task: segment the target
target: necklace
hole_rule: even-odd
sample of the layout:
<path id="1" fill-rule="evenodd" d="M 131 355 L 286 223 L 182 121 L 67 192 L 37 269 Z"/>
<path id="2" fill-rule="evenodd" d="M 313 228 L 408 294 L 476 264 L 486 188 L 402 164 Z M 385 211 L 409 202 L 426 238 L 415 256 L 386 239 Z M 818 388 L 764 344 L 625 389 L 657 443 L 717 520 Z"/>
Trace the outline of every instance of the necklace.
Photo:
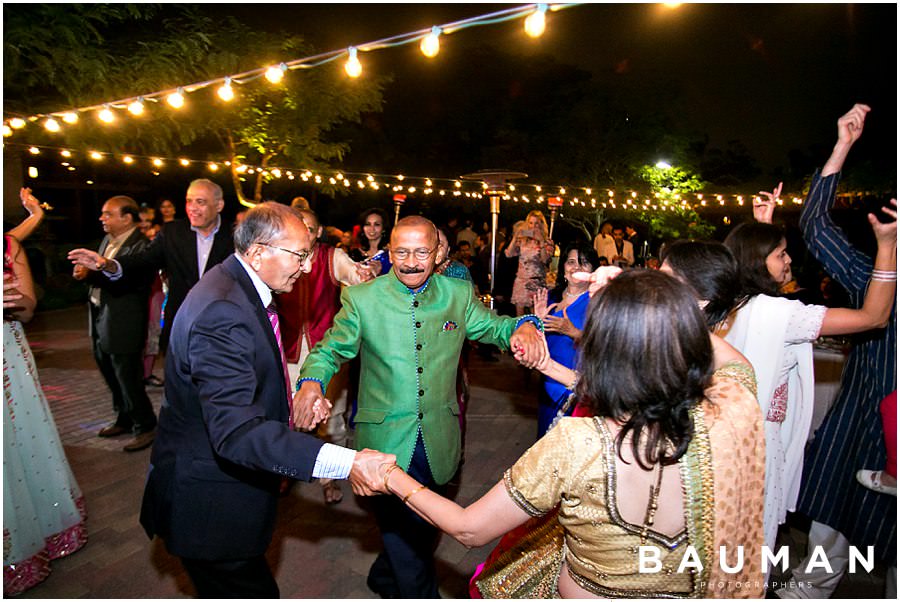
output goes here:
<path id="1" fill-rule="evenodd" d="M 654 523 L 655 515 L 658 508 L 658 502 L 663 471 L 662 465 L 660 464 L 655 486 L 653 485 L 650 486 L 650 493 L 645 518 L 641 532 L 641 541 L 642 545 L 645 543 L 648 530 Z"/>
<path id="2" fill-rule="evenodd" d="M 578 297 L 583 293 L 569 293 L 568 289 L 567 288 L 564 292 L 564 294 L 568 297 Z"/>

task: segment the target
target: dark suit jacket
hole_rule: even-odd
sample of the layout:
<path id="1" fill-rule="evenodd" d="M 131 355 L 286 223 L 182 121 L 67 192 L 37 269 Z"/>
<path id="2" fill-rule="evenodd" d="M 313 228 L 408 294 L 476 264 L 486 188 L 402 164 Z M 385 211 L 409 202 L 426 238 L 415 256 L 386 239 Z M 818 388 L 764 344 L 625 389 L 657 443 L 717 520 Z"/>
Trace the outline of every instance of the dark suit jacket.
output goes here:
<path id="1" fill-rule="evenodd" d="M 97 337 L 101 351 L 113 354 L 138 353 L 143 350 L 147 334 L 148 316 L 148 301 L 154 274 L 152 270 L 135 268 L 114 283 L 98 272 L 90 272 L 84 282 L 101 289 L 100 304 L 97 308 L 91 304 L 91 317 L 90 326 L 92 335 Z M 136 228 L 115 255 L 117 260 L 123 260 L 141 252 L 147 248 L 150 241 Z M 99 251 L 102 256 L 111 238 L 107 235 L 100 244 Z"/>
<path id="2" fill-rule="evenodd" d="M 165 270 L 168 281 L 169 291 L 164 314 L 164 326 L 161 336 L 162 345 L 168 340 L 174 317 L 189 291 L 200 279 L 199 268 L 197 264 L 197 250 L 196 233 L 190 229 L 190 223 L 186 220 L 177 220 L 165 224 L 161 230 L 143 253 L 117 259 L 123 271 L 123 278 L 132 268 L 144 269 L 149 267 L 155 270 Z M 222 220 L 220 227 L 214 238 L 212 248 L 206 266 L 206 272 L 234 252 L 231 226 Z"/>
<path id="3" fill-rule="evenodd" d="M 307 434 L 291 431 L 288 425 L 289 408 L 281 359 L 272 328 L 252 281 L 233 255 L 207 272 L 188 295 L 174 322 L 166 364 L 165 394 L 141 511 L 141 522 L 149 535 L 160 534 L 172 554 L 188 558 L 215 560 L 245 558 L 263 554 L 272 537 L 281 476 L 309 481 L 322 442 Z"/>

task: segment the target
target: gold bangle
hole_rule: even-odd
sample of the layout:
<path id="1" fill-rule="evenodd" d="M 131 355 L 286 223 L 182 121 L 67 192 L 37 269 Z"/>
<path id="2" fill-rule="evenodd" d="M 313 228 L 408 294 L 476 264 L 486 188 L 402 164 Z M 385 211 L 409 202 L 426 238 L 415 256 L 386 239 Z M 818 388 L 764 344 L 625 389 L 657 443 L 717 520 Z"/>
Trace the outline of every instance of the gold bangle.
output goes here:
<path id="1" fill-rule="evenodd" d="M 399 465 L 393 463 L 386 471 L 383 477 L 384 486 L 386 493 L 392 493 L 388 485 L 389 476 L 392 471 L 399 468 Z"/>
<path id="2" fill-rule="evenodd" d="M 403 498 L 402 503 L 406 504 L 409 499 L 415 494 L 422 490 L 422 489 L 426 489 L 426 485 L 420 485 L 419 487 L 413 490 L 409 493 Z"/>

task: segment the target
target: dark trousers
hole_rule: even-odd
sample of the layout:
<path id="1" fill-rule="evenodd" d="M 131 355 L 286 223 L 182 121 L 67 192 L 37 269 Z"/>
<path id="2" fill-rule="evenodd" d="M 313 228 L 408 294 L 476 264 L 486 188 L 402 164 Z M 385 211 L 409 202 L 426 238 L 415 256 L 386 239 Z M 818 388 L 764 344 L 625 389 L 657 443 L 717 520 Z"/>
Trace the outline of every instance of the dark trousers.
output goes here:
<path id="1" fill-rule="evenodd" d="M 199 598 L 280 598 L 279 588 L 263 555 L 247 559 L 217 561 L 180 558 L 196 589 Z"/>
<path id="2" fill-rule="evenodd" d="M 156 427 L 157 421 L 153 408 L 143 384 L 143 359 L 141 351 L 124 354 L 112 354 L 103 352 L 95 335 L 93 342 L 93 354 L 98 367 L 113 396 L 113 408 L 117 414 L 116 425 L 131 429 L 137 434 L 151 431 Z"/>
<path id="3" fill-rule="evenodd" d="M 383 597 L 396 598 L 439 598 L 434 562 L 434 555 L 440 532 L 410 509 L 397 496 L 373 496 L 371 500 L 375 518 L 382 536 L 384 550 L 376 559 L 369 572 L 369 586 Z M 419 436 L 408 473 L 418 481 L 441 493 L 444 487 L 435 487 L 426 456 L 423 441 Z"/>

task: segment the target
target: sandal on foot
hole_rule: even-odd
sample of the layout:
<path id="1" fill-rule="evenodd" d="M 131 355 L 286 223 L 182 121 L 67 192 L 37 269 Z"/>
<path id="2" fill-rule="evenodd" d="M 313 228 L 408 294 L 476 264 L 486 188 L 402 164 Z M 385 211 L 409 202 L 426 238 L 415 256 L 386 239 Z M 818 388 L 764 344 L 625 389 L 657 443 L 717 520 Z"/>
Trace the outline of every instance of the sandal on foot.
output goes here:
<path id="1" fill-rule="evenodd" d="M 861 469 L 856 474 L 856 478 L 860 484 L 869 489 L 880 493 L 884 493 L 890 495 L 897 496 L 897 488 L 885 485 L 881 482 L 882 471 L 877 471 Z"/>

